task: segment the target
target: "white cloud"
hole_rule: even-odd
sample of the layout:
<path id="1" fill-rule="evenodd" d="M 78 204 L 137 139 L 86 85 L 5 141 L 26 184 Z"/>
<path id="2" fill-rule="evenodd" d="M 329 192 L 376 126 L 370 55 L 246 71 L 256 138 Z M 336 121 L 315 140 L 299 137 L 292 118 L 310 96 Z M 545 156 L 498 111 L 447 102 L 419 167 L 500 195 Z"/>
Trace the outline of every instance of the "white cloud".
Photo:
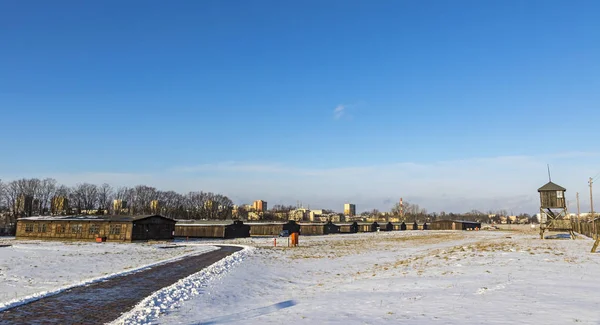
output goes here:
<path id="1" fill-rule="evenodd" d="M 334 116 L 334 119 L 338 120 L 339 119 L 343 116 L 344 116 L 346 107 L 345 106 L 345 105 L 340 104 L 335 108 L 333 112 Z"/>
<path id="2" fill-rule="evenodd" d="M 459 212 L 477 209 L 482 211 L 504 209 L 517 213 L 522 212 L 535 213 L 538 208 L 538 188 L 547 182 L 546 163 L 550 163 L 553 181 L 567 188 L 567 200 L 571 201 L 571 210 L 576 210 L 575 193 L 580 192 L 582 212 L 588 210 L 588 201 L 583 193 L 587 191 L 587 177 L 596 175 L 600 170 L 595 162 L 600 155 L 595 153 L 561 153 L 547 156 L 507 156 L 458 160 L 450 160 L 427 163 L 406 162 L 366 166 L 350 166 L 335 168 L 314 168 L 272 163 L 257 163 L 231 162 L 177 167 L 161 172 L 140 174 L 92 173 L 41 175 L 19 175 L 19 177 L 53 177 L 66 184 L 74 184 L 78 182 L 109 183 L 115 186 L 143 184 L 151 185 L 164 190 L 175 190 L 181 192 L 200 190 L 224 193 L 239 203 L 247 203 L 259 198 L 275 204 L 281 203 L 292 204 L 301 201 L 314 207 L 341 209 L 343 202 L 355 202 L 360 211 L 376 208 L 386 211 L 401 197 L 410 202 L 417 203 L 430 211 L 452 211 Z M 14 178 L 1 176 L 5 180 Z"/>

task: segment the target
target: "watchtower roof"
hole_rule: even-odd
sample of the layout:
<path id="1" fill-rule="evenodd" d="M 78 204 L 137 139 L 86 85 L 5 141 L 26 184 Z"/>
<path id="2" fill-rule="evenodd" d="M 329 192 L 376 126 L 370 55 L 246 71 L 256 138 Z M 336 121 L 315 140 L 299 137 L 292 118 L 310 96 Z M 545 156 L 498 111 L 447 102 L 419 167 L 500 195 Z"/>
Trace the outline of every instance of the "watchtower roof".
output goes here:
<path id="1" fill-rule="evenodd" d="M 538 189 L 538 192 L 549 191 L 566 191 L 566 189 L 552 182 L 548 182 L 548 183 Z"/>

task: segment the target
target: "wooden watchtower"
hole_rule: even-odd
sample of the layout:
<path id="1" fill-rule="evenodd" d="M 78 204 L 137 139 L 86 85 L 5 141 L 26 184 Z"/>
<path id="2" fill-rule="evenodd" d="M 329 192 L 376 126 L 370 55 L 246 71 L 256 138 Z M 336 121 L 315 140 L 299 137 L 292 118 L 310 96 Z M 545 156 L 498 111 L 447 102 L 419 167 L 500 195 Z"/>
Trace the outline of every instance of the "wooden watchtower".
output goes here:
<path id="1" fill-rule="evenodd" d="M 572 225 L 570 220 L 564 218 L 568 216 L 565 194 L 566 189 L 550 181 L 548 183 L 538 189 L 540 196 L 540 212 L 541 216 L 540 225 L 540 235 L 541 239 L 544 239 L 544 233 L 546 230 L 551 231 L 568 231 L 572 239 L 575 239 Z M 545 220 L 542 216 L 546 216 Z"/>

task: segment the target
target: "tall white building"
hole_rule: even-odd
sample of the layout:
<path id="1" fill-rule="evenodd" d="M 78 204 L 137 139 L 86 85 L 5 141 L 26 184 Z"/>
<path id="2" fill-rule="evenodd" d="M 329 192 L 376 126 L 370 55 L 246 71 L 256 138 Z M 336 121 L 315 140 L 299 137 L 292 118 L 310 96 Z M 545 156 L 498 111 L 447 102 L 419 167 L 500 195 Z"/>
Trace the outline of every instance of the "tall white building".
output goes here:
<path id="1" fill-rule="evenodd" d="M 356 214 L 356 206 L 353 204 L 348 203 L 344 204 L 344 215 L 347 216 L 355 216 Z"/>

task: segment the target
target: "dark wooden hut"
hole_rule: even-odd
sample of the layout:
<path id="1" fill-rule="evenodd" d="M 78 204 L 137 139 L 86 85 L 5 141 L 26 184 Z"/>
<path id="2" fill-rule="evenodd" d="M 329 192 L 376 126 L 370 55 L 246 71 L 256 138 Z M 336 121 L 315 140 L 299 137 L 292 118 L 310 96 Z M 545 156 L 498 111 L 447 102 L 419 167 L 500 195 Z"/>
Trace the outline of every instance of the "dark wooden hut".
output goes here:
<path id="1" fill-rule="evenodd" d="M 333 222 L 331 220 L 324 225 L 324 233 L 327 234 L 333 234 L 340 233 L 340 226 L 333 224 Z"/>
<path id="2" fill-rule="evenodd" d="M 159 215 L 135 216 L 104 216 L 87 215 L 83 216 L 65 216 L 31 217 L 18 219 L 16 235 L 17 239 L 45 239 L 68 240 L 93 240 L 116 241 L 166 240 L 173 239 L 176 221 Z"/>
<path id="3" fill-rule="evenodd" d="M 179 237 L 202 238 L 219 238 L 226 239 L 250 237 L 250 226 L 243 223 L 242 221 L 237 220 L 230 224 L 202 224 L 181 222 L 176 224 L 175 229 L 175 236 Z"/>
<path id="4" fill-rule="evenodd" d="M 226 228 L 225 234 L 225 238 L 245 238 L 250 237 L 250 227 L 249 225 L 245 225 L 242 221 L 238 220 L 236 220 L 230 225 Z"/>
<path id="5" fill-rule="evenodd" d="M 427 227 L 431 230 L 470 230 L 481 229 L 481 223 L 477 222 L 467 221 L 443 220 L 438 220 L 430 223 L 431 224 Z"/>
<path id="6" fill-rule="evenodd" d="M 380 227 L 378 223 L 377 222 L 373 222 L 371 225 L 371 232 L 374 232 L 379 231 Z"/>
<path id="7" fill-rule="evenodd" d="M 282 229 L 284 230 L 288 230 L 290 234 L 295 233 L 301 234 L 301 227 L 296 221 L 292 220 L 291 220 L 284 224 L 283 223 Z"/>
<path id="8" fill-rule="evenodd" d="M 385 230 L 388 231 L 393 231 L 394 229 L 394 225 L 390 222 L 389 221 L 386 225 Z"/>

